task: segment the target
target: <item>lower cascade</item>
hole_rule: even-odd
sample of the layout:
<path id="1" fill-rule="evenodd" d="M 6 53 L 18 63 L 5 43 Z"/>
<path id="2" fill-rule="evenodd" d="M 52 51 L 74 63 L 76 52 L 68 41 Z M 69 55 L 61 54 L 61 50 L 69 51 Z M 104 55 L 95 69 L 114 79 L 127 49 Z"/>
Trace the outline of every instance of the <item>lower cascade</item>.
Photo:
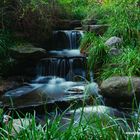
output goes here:
<path id="1" fill-rule="evenodd" d="M 56 104 L 61 106 L 61 108 L 66 108 L 74 101 L 81 103 L 85 100 L 90 100 L 91 95 L 92 96 L 98 96 L 98 88 L 97 84 L 91 86 L 93 86 L 94 87 L 90 88 L 90 92 L 86 94 L 86 90 L 87 80 L 93 81 L 93 73 L 88 71 L 86 63 L 87 59 L 84 55 L 80 53 L 80 50 L 78 50 L 80 39 L 83 35 L 83 31 L 55 31 L 54 34 L 53 42 L 55 42 L 55 44 L 62 45 L 62 49 L 60 49 L 57 45 L 56 50 L 52 50 L 48 51 L 48 54 L 46 58 L 41 59 L 36 68 L 36 78 L 33 79 L 30 83 L 26 83 L 26 84 L 16 89 L 11 90 L 5 93 L 3 97 L 3 103 L 5 106 L 17 108 L 26 108 L 42 106 L 46 104 L 48 105 L 48 111 L 51 107 L 50 106 L 56 105 Z M 57 39 L 63 36 L 64 40 L 63 40 L 68 45 L 64 48 L 62 40 L 62 37 L 60 41 Z"/>

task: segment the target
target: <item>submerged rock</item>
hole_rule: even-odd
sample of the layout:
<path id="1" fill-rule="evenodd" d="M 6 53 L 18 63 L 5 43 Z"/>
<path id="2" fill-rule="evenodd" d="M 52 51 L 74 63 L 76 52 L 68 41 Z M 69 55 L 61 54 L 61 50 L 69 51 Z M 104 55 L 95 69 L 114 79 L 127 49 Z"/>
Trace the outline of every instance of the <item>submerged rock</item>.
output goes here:
<path id="1" fill-rule="evenodd" d="M 37 85 L 33 84 L 35 85 L 28 85 L 22 86 L 13 90 L 11 90 L 5 93 L 2 98 L 3 104 L 7 106 L 11 106 L 16 108 L 17 107 L 21 106 L 34 105 L 38 102 L 43 101 L 43 94 L 42 96 L 38 90 L 38 88 L 42 85 Z"/>
<path id="2" fill-rule="evenodd" d="M 119 76 L 117 77 L 111 77 L 102 82 L 101 87 L 100 85 L 101 90 L 101 94 L 105 97 L 110 98 L 113 100 L 114 99 L 119 101 L 117 102 L 122 101 L 133 100 L 133 99 L 135 96 L 136 95 L 137 100 L 140 100 L 140 78 L 138 77 L 132 77 L 122 76 L 124 77 Z"/>

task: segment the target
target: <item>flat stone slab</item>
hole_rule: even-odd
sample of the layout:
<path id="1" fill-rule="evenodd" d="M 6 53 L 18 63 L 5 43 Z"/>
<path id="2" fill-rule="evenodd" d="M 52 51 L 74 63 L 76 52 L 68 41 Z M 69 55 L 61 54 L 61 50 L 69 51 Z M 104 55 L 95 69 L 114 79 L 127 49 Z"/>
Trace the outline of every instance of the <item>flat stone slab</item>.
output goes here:
<path id="1" fill-rule="evenodd" d="M 42 48 L 38 48 L 33 46 L 34 45 L 29 44 L 25 44 L 25 45 L 18 46 L 14 48 L 12 48 L 10 49 L 12 58 L 19 60 L 23 60 L 34 59 L 39 59 L 46 55 L 46 50 Z"/>

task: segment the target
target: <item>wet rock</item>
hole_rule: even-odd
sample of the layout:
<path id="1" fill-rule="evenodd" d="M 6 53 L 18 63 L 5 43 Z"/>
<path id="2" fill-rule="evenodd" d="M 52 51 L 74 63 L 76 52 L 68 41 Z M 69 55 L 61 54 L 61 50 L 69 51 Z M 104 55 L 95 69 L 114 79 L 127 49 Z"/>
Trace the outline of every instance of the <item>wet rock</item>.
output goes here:
<path id="1" fill-rule="evenodd" d="M 81 115 L 83 115 L 83 117 L 87 119 L 88 118 L 94 118 L 94 116 L 98 117 L 103 118 L 107 116 L 108 117 L 124 117 L 125 115 L 125 113 L 121 112 L 114 108 L 100 105 L 96 106 L 90 106 L 82 108 L 79 108 L 75 110 L 69 111 L 68 114 L 73 114 L 76 121 L 80 119 Z"/>
<path id="2" fill-rule="evenodd" d="M 92 32 L 96 34 L 97 35 L 103 35 L 107 30 L 109 26 L 107 25 L 84 25 L 83 28 L 83 30 L 90 32 Z"/>
<path id="3" fill-rule="evenodd" d="M 3 104 L 7 106 L 11 106 L 16 107 L 30 105 L 35 105 L 37 103 L 42 101 L 42 103 L 45 99 L 43 98 L 43 94 L 39 94 L 41 93 L 38 91 L 39 86 L 42 86 L 40 85 L 24 85 L 26 86 L 22 86 L 13 90 L 11 90 L 5 93 L 2 98 Z"/>
<path id="4" fill-rule="evenodd" d="M 77 27 L 75 28 L 73 29 L 75 30 L 82 30 L 82 27 Z"/>
<path id="5" fill-rule="evenodd" d="M 119 124 L 119 125 L 125 128 L 124 124 L 120 121 L 114 120 L 114 118 L 129 118 L 130 116 L 125 113 L 120 111 L 116 109 L 111 107 L 104 106 L 98 105 L 100 106 L 89 106 L 81 108 L 80 108 L 66 112 L 63 112 L 63 116 L 60 112 L 52 112 L 48 114 L 47 115 L 43 114 L 42 115 L 36 114 L 36 119 L 37 123 L 41 124 L 42 126 L 46 125 L 46 120 L 49 119 L 49 124 L 50 126 L 53 125 L 54 121 L 58 124 L 60 130 L 65 131 L 72 123 L 73 127 L 74 127 L 78 125 L 79 123 L 80 122 L 84 124 L 88 124 L 93 127 L 94 125 L 96 128 L 96 122 L 98 126 L 100 123 L 101 125 L 105 123 L 114 123 L 115 121 L 115 126 L 118 122 Z"/>
<path id="6" fill-rule="evenodd" d="M 27 60 L 31 59 L 29 60 L 35 59 L 39 59 L 45 56 L 46 54 L 46 50 L 45 50 L 42 48 L 37 48 L 30 44 L 22 44 L 24 45 L 20 45 L 16 47 L 11 49 L 11 54 L 12 58 L 19 60 Z"/>
<path id="7" fill-rule="evenodd" d="M 90 125 L 91 126 L 96 128 L 97 126 L 102 125 L 100 126 L 113 125 L 113 124 L 116 125 L 116 124 L 120 127 L 124 129 L 122 130 L 127 130 L 126 124 L 122 121 L 118 119 L 119 118 L 129 118 L 130 116 L 116 109 L 111 107 L 104 106 L 98 105 L 100 106 L 90 106 L 70 111 L 66 114 L 65 118 L 69 118 L 70 120 L 66 119 L 68 120 L 64 122 L 64 124 L 65 122 L 64 127 L 66 123 L 66 128 L 68 125 L 73 119 L 74 121 L 74 126 L 80 125 L 79 124 L 79 122 L 83 124 L 85 124 L 85 123 Z M 117 120 L 113 119 L 116 118 L 119 120 Z"/>
<path id="8" fill-rule="evenodd" d="M 55 30 L 59 30 L 62 29 L 60 30 L 70 29 L 70 30 L 75 28 L 78 27 L 82 26 L 81 21 L 82 20 L 67 20 L 57 19 L 56 21 L 56 18 L 54 22 L 55 24 L 54 28 Z"/>
<path id="9" fill-rule="evenodd" d="M 123 40 L 121 38 L 114 36 L 110 38 L 105 42 L 105 45 L 110 47 L 117 46 L 121 44 L 122 44 Z"/>
<path id="10" fill-rule="evenodd" d="M 136 95 L 137 100 L 140 100 L 140 78 L 138 77 L 130 77 L 132 78 L 125 76 L 122 77 L 120 76 L 116 77 L 111 77 L 102 82 L 101 87 L 100 85 L 101 93 L 104 97 L 111 98 L 113 101 L 113 99 L 118 100 L 118 102 L 122 101 L 126 101 L 133 100 L 134 96 Z"/>
<path id="11" fill-rule="evenodd" d="M 22 85 L 27 79 L 26 77 L 22 77 L 18 76 L 16 77 L 10 77 L 7 79 L 1 79 L 0 82 L 0 95 L 2 95 L 7 91 L 18 87 Z"/>
<path id="12" fill-rule="evenodd" d="M 47 104 L 48 107 L 51 103 L 51 106 L 54 106 L 56 103 L 57 105 L 59 104 L 64 106 L 62 108 L 66 107 L 66 108 L 73 102 L 77 101 L 77 103 L 85 100 L 89 100 L 92 95 L 89 94 L 85 95 L 84 92 L 85 87 L 84 83 L 78 82 L 65 81 L 63 78 L 52 78 L 52 79 L 47 82 L 48 83 L 41 83 L 39 80 L 39 83 L 35 83 L 22 86 L 16 89 L 12 90 L 9 91 L 4 94 L 2 100 L 4 105 L 9 107 L 20 108 L 39 106 L 43 106 Z M 46 80 L 46 79 L 47 78 L 43 79 Z"/>

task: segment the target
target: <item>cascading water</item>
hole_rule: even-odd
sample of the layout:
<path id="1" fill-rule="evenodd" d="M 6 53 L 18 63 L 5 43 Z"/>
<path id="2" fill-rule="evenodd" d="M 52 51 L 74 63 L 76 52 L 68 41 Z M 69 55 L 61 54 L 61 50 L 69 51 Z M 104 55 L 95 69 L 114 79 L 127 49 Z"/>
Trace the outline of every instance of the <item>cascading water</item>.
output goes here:
<path id="1" fill-rule="evenodd" d="M 53 34 L 53 42 L 54 40 L 53 44 L 54 48 L 58 50 L 69 49 L 78 49 L 80 45 L 80 40 L 83 36 L 83 34 L 84 36 L 83 31 L 71 30 L 60 30 L 58 31 L 54 31 Z"/>
<path id="2" fill-rule="evenodd" d="M 83 36 L 83 31 L 71 30 L 63 30 L 65 31 L 59 30 L 61 31 L 54 31 L 53 34 L 53 45 L 55 49 L 56 50 L 51 50 L 49 53 L 49 58 L 41 60 L 37 68 L 37 75 L 40 76 L 50 76 L 48 75 L 62 77 L 68 81 L 72 81 L 74 80 L 76 76 L 82 77 L 84 77 L 79 79 L 86 79 L 87 77 L 86 58 L 86 56 L 84 56 L 81 54 L 79 49 L 78 49 L 80 45 L 80 41 Z M 91 81 L 93 75 L 90 75 Z"/>
<path id="3" fill-rule="evenodd" d="M 83 94 L 85 85 L 85 80 L 87 77 L 86 58 L 87 60 L 86 56 L 83 56 L 78 49 L 80 44 L 80 40 L 83 35 L 83 31 L 77 31 L 71 30 L 73 31 L 55 31 L 54 34 L 54 39 L 53 41 L 55 50 L 51 50 L 47 58 L 43 58 L 39 63 L 36 68 L 37 76 L 34 80 L 32 80 L 30 84 L 26 85 L 23 85 L 22 87 L 6 92 L 4 96 L 5 104 L 6 104 L 11 101 L 11 97 L 15 106 L 21 107 L 22 106 L 33 106 L 41 103 L 42 104 L 46 104 L 58 102 L 75 100 L 80 100 L 84 98 L 85 100 L 85 95 Z M 90 72 L 91 78 L 91 82 L 92 80 L 93 76 Z"/>

